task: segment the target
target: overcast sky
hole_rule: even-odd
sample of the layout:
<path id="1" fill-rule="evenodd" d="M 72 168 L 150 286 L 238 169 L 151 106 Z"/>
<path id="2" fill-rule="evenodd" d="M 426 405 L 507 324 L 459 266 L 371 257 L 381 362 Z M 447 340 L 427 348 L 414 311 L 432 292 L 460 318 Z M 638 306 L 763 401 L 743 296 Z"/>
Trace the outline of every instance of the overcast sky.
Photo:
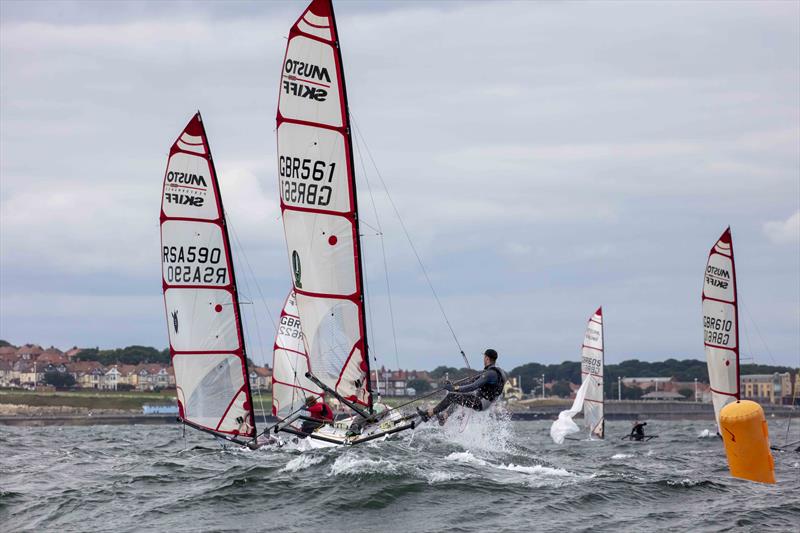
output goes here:
<path id="1" fill-rule="evenodd" d="M 628 359 L 703 358 L 700 297 L 707 252 L 727 225 L 732 225 L 739 286 L 743 360 L 800 366 L 800 3 L 796 2 L 523 2 L 369 3 L 340 1 L 336 4 L 351 110 L 428 271 L 459 340 L 475 366 L 484 347 L 498 349 L 502 366 L 577 359 L 586 321 L 599 304 L 605 309 L 607 363 Z M 168 148 L 197 108 L 203 113 L 234 238 L 240 284 L 251 357 L 270 362 L 274 331 L 266 309 L 277 315 L 291 283 L 278 207 L 275 123 L 279 74 L 288 30 L 308 2 L 4 2 L 0 4 L 0 339 L 60 346 L 168 345 L 160 276 L 158 212 Z M 460 364 L 458 352 L 362 143 L 357 144 L 368 168 L 358 172 L 372 329 L 370 339 L 380 365 L 422 368 Z M 371 229 L 380 223 L 384 231 L 399 356 L 395 355 L 379 240 Z M 377 218 L 367 192 L 367 180 L 375 195 Z"/>

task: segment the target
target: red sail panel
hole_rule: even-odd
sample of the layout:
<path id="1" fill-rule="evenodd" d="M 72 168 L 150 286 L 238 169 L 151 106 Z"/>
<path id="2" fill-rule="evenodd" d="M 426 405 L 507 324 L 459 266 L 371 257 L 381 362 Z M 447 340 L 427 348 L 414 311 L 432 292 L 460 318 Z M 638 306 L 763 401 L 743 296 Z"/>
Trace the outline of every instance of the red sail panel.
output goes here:
<path id="1" fill-rule="evenodd" d="M 298 310 L 306 342 L 311 370 L 317 378 L 348 400 L 372 407 L 369 377 L 356 196 L 349 120 L 343 71 L 333 11 L 329 0 L 314 0 L 291 28 L 280 80 L 277 126 L 279 188 L 287 248 Z"/>
<path id="2" fill-rule="evenodd" d="M 737 297 L 734 258 L 731 230 L 727 228 L 710 251 L 704 275 L 702 298 L 704 341 L 713 404 L 718 427 L 720 411 L 726 404 L 739 399 L 740 395 L 739 360 L 739 337 Z"/>
<path id="3" fill-rule="evenodd" d="M 161 237 L 162 281 L 172 363 L 175 371 L 179 415 L 187 424 L 223 435 L 253 437 L 256 433 L 235 279 L 228 236 L 217 178 L 201 116 L 198 112 L 191 120 L 170 149 L 163 187 L 160 219 Z"/>

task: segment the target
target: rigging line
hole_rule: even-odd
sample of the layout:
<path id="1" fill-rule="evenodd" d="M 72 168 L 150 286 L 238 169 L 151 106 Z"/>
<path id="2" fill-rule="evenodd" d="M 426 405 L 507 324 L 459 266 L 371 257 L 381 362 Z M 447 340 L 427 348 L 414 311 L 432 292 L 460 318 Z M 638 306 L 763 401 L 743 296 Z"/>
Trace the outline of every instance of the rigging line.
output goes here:
<path id="1" fill-rule="evenodd" d="M 366 306 L 369 317 L 369 320 L 366 326 L 369 331 L 369 335 L 371 339 L 371 351 L 376 368 L 374 369 L 376 378 L 376 383 L 378 395 L 380 396 L 380 383 L 377 378 L 378 374 L 377 369 L 378 360 L 376 354 L 377 350 L 376 337 L 374 333 L 374 321 L 372 309 L 372 305 L 373 301 L 371 295 L 372 292 L 370 288 L 368 276 L 368 268 L 362 269 L 364 281 L 366 288 Z M 366 247 L 362 245 L 361 249 L 362 261 L 366 264 Z"/>
<path id="2" fill-rule="evenodd" d="M 261 292 L 252 270 L 249 265 L 243 247 L 236 231 L 227 213 L 225 213 L 226 217 L 226 221 L 231 233 L 234 237 L 234 241 L 237 247 L 237 257 L 243 257 L 253 278 L 253 282 L 260 294 Z M 258 321 L 258 313 L 253 305 L 252 309 L 259 349 L 262 359 L 266 360 L 260 325 Z M 255 387 L 257 393 L 261 410 L 264 425 L 267 425 L 266 412 L 264 406 L 264 402 L 260 387 Z M 244 274 L 241 279 L 244 283 L 248 293 L 252 294 L 247 280 L 248 276 Z M 270 319 L 273 318 L 266 304 L 262 294 L 262 301 L 267 309 Z M 241 312 L 241 318 L 244 326 L 245 317 L 246 313 Z M 249 375 L 250 369 L 245 365 L 248 371 L 246 378 L 249 383 L 250 377 Z M 273 321 L 273 327 L 276 327 L 274 320 Z M 244 337 L 244 330 L 241 335 Z"/>
<path id="3" fill-rule="evenodd" d="M 771 360 L 774 365 L 778 366 L 776 361 L 773 356 L 769 347 L 761 334 L 760 330 L 757 324 L 749 311 L 749 309 L 740 298 L 741 306 L 747 314 L 761 341 Z M 739 295 L 741 295 L 741 291 L 739 291 Z"/>
<path id="4" fill-rule="evenodd" d="M 357 136 L 361 138 L 368 156 L 373 165 L 386 193 L 388 199 L 400 223 L 401 227 L 418 262 L 429 287 L 436 301 L 441 313 L 462 356 L 468 368 L 471 369 L 469 362 L 449 320 L 439 297 L 432 283 L 419 254 L 416 249 L 399 211 L 390 194 L 387 186 L 374 159 L 353 115 L 352 110 L 350 112 Z"/>
<path id="5" fill-rule="evenodd" d="M 259 401 L 264 425 L 267 425 L 266 413 L 260 387 L 256 386 L 255 388 Z M 255 321 L 256 323 L 256 328 L 259 345 L 259 349 L 263 357 L 263 346 L 260 335 L 258 322 L 256 317 Z M 246 321 L 248 320 L 245 313 L 241 313 L 242 329 L 251 329 L 246 326 Z M 248 371 L 245 379 L 250 380 L 250 374 L 251 369 L 246 365 Z M 246 276 L 242 276 L 242 281 L 244 281 L 247 287 Z M 253 316 L 257 315 L 254 309 Z M 243 332 L 242 331 L 244 337 L 244 330 Z M 251 391 L 252 393 L 252 386 Z"/>
<path id="6" fill-rule="evenodd" d="M 357 150 L 367 188 L 369 193 L 379 235 L 382 254 L 389 311 L 393 338 L 396 362 L 396 368 L 400 369 L 399 358 L 399 353 L 391 292 L 387 258 L 386 256 L 384 236 L 374 197 L 363 158 L 363 152 L 360 147 L 364 144 L 363 137 L 360 145 L 357 141 Z"/>
<path id="7" fill-rule="evenodd" d="M 239 249 L 239 254 L 236 255 L 242 257 L 252 278 L 257 291 L 261 299 L 261 301 L 274 328 L 277 332 L 277 326 L 276 322 L 265 297 L 258 282 L 253 269 L 250 264 L 247 254 L 245 252 L 237 233 L 226 213 L 226 219 L 228 224 L 231 228 L 235 240 Z"/>

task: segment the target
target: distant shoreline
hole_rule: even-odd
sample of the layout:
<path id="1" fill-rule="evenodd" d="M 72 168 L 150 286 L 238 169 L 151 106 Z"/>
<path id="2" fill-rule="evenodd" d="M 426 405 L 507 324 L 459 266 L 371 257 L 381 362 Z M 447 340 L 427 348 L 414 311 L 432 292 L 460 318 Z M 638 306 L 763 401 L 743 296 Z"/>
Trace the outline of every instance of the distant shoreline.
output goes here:
<path id="1" fill-rule="evenodd" d="M 106 414 L 99 411 L 91 414 L 65 414 L 34 416 L 21 414 L 0 416 L 0 425 L 36 427 L 47 426 L 86 426 L 99 425 L 178 424 L 175 415 L 154 414 L 148 415 L 133 413 L 120 413 Z M 701 420 L 714 421 L 713 409 L 710 404 L 683 402 L 630 401 L 617 402 L 608 401 L 606 405 L 606 419 L 610 421 L 643 419 L 652 420 Z M 511 420 L 518 421 L 554 420 L 565 405 L 549 404 L 531 408 L 526 410 L 511 410 Z M 799 413 L 786 406 L 764 405 L 766 418 L 787 418 Z M 263 424 L 264 416 L 257 411 L 256 420 L 259 425 Z M 268 414 L 266 418 L 268 424 L 274 423 L 278 419 Z"/>

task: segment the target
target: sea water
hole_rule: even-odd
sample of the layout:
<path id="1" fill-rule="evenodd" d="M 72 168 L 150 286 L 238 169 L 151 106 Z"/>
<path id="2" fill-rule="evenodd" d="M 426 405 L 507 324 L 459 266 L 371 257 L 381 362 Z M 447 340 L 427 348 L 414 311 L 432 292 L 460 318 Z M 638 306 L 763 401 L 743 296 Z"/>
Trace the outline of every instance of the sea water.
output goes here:
<path id="1" fill-rule="evenodd" d="M 650 421 L 647 430 L 660 436 L 645 444 L 619 440 L 631 429 L 628 422 L 608 422 L 606 440 L 569 440 L 559 447 L 549 439 L 549 422 L 515 422 L 476 414 L 451 419 L 443 428 L 434 423 L 390 438 L 348 448 L 311 449 L 296 445 L 252 451 L 220 446 L 212 437 L 178 426 L 0 427 L 0 531 L 42 530 L 65 531 L 111 530 L 116 531 L 269 531 L 446 532 L 493 531 L 797 531 L 800 523 L 800 453 L 775 453 L 777 485 L 765 485 L 730 478 L 721 441 L 713 436 L 713 421 Z M 773 445 L 784 442 L 787 420 L 773 420 L 770 424 Z M 795 421 L 790 440 L 800 439 L 800 421 Z"/>

